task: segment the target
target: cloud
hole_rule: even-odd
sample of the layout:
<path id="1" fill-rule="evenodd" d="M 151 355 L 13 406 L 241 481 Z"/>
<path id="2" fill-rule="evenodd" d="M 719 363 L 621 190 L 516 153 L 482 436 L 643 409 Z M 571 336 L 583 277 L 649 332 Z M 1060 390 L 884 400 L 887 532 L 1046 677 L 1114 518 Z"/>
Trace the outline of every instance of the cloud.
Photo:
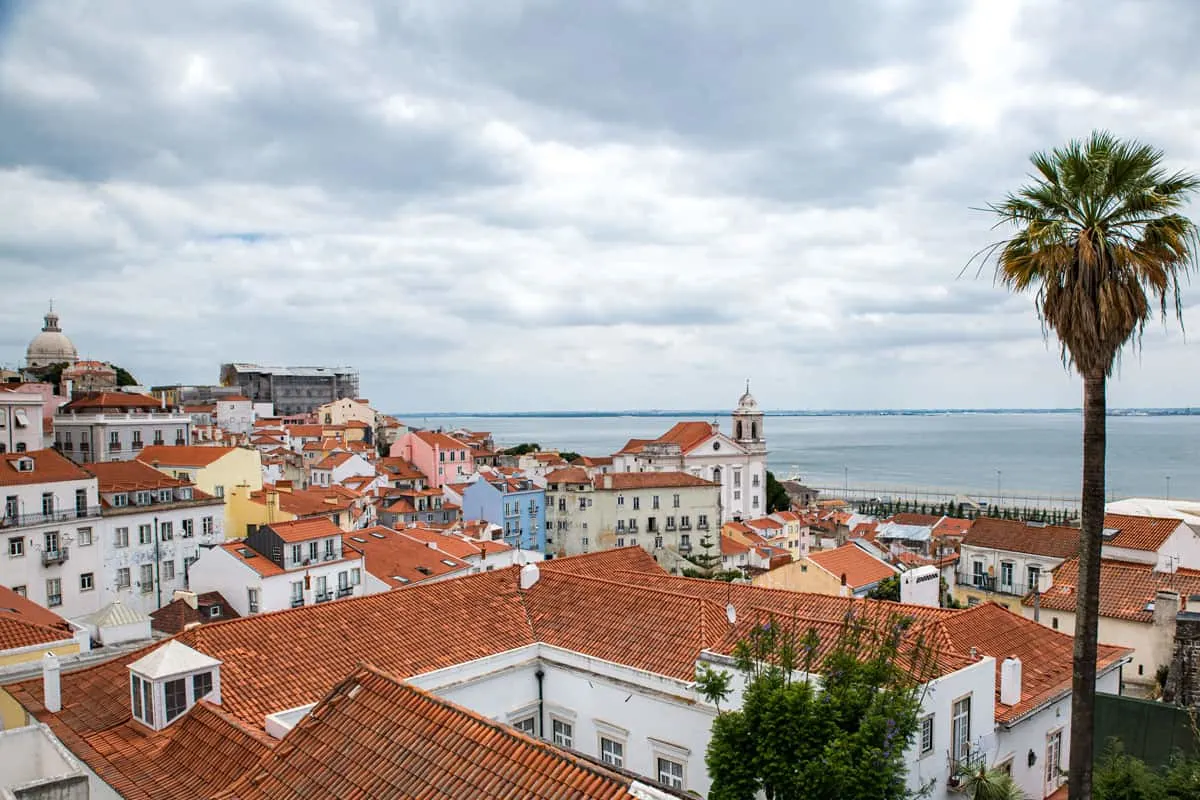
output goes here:
<path id="1" fill-rule="evenodd" d="M 1077 405 L 1078 387 L 1043 338 L 1031 304 L 962 269 L 972 254 L 999 235 L 976 208 L 1021 184 L 1031 153 L 1102 126 L 1161 145 L 1178 167 L 1199 168 L 1200 79 L 1193 75 L 1186 21 L 1199 13 L 1185 0 L 1106 0 L 1083 19 L 1067 3 L 845 2 L 817 8 L 776 0 L 746 6 L 724 0 L 588 3 L 549 0 L 239 3 L 167 3 L 10 3 L 0 24 L 0 199 L 0 363 L 18 363 L 50 296 L 81 353 L 119 362 L 150 383 L 214 381 L 221 361 L 350 364 L 361 369 L 363 392 L 388 410 L 676 407 L 726 407 L 748 374 L 768 408 Z M 1111 393 L 1114 403 L 1188 404 L 1200 388 L 1190 342 L 1154 328 L 1141 357 L 1127 358 Z M 1184 301 L 1190 322 L 1199 299 L 1190 287 Z"/>

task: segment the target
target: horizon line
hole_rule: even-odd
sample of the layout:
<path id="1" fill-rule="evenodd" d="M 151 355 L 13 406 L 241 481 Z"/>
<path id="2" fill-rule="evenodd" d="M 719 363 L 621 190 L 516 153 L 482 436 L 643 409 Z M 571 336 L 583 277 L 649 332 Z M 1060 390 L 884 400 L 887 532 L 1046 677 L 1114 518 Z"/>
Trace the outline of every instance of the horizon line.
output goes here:
<path id="1" fill-rule="evenodd" d="M 727 409 L 678 409 L 642 408 L 638 409 L 559 409 L 483 411 L 437 411 L 389 412 L 394 416 L 415 418 L 420 417 L 493 417 L 522 416 L 527 417 L 550 416 L 660 416 L 681 415 L 704 416 L 730 416 L 734 411 Z M 764 415 L 781 416 L 852 415 L 919 415 L 942 414 L 1031 414 L 1082 413 L 1082 407 L 1068 407 L 1024 408 L 1020 407 L 960 408 L 947 407 L 855 409 L 851 408 L 779 409 L 760 409 Z M 1185 406 L 1138 407 L 1137 406 L 1107 408 L 1107 415 L 1137 413 L 1165 416 L 1172 415 L 1200 415 L 1200 407 Z"/>

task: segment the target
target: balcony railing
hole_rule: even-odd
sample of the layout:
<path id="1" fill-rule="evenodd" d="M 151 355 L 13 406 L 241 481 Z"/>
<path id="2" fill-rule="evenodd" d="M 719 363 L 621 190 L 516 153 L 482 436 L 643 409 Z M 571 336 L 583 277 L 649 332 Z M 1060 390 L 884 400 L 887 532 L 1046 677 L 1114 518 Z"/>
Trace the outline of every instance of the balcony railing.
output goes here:
<path id="1" fill-rule="evenodd" d="M 663 527 L 667 531 L 675 531 L 677 526 L 673 523 L 668 523 Z"/>
<path id="2" fill-rule="evenodd" d="M 340 553 L 330 552 L 325 552 L 322 558 L 323 561 L 331 561 L 339 559 L 341 557 Z"/>
<path id="3" fill-rule="evenodd" d="M 1012 581 L 1006 582 L 994 575 L 978 574 L 960 571 L 955 574 L 958 587 L 971 588 L 990 593 L 1017 596 L 1024 596 L 1035 588 L 1028 584 Z"/>
<path id="4" fill-rule="evenodd" d="M 690 553 L 692 550 L 692 545 L 689 543 L 680 543 L 678 548 L 680 553 Z"/>
<path id="5" fill-rule="evenodd" d="M 293 598 L 290 604 L 292 608 L 296 608 L 301 607 L 305 605 L 305 600 L 302 597 L 298 598 Z"/>
<path id="6" fill-rule="evenodd" d="M 110 452 L 119 452 L 122 447 L 120 443 L 115 441 L 110 441 L 108 448 Z"/>
<path id="7" fill-rule="evenodd" d="M 353 590 L 351 586 L 341 587 L 338 588 L 336 596 L 340 599 L 351 595 Z"/>
<path id="8" fill-rule="evenodd" d="M 697 529 L 703 531 L 709 531 L 709 525 L 707 522 L 697 523 Z"/>
<path id="9" fill-rule="evenodd" d="M 62 547 L 56 550 L 45 550 L 42 554 L 42 561 L 45 566 L 56 564 L 61 564 L 68 560 L 69 556 L 69 547 Z"/>
<path id="10" fill-rule="evenodd" d="M 684 531 L 688 531 L 692 529 L 691 522 L 682 522 L 680 525 L 680 530 Z"/>
<path id="11" fill-rule="evenodd" d="M 333 594 L 328 591 L 316 594 L 315 599 L 315 603 L 321 603 L 331 601 L 333 598 Z"/>
<path id="12" fill-rule="evenodd" d="M 98 505 L 93 507 L 74 508 L 37 514 L 6 514 L 0 518 L 0 528 L 10 528 L 70 521 L 80 519 L 99 517 L 101 509 Z"/>

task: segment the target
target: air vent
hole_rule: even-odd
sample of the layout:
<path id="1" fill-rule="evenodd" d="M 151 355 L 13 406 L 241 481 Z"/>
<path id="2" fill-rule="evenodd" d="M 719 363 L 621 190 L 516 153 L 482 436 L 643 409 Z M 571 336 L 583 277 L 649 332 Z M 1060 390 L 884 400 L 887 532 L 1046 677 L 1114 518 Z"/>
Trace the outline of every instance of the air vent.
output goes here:
<path id="1" fill-rule="evenodd" d="M 401 583 L 406 584 L 412 582 L 408 578 L 400 576 L 392 576 L 392 579 Z"/>

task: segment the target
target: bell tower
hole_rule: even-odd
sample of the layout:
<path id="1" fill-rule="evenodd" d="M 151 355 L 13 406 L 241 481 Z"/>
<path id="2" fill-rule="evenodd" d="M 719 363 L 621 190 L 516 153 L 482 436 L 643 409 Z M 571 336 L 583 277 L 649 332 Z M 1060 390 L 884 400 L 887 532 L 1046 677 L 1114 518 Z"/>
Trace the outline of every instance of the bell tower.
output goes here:
<path id="1" fill-rule="evenodd" d="M 739 399 L 737 407 L 732 414 L 734 440 L 752 453 L 766 453 L 766 448 L 764 426 L 764 416 L 753 396 L 750 394 L 749 379 L 747 379 L 745 392 Z"/>

